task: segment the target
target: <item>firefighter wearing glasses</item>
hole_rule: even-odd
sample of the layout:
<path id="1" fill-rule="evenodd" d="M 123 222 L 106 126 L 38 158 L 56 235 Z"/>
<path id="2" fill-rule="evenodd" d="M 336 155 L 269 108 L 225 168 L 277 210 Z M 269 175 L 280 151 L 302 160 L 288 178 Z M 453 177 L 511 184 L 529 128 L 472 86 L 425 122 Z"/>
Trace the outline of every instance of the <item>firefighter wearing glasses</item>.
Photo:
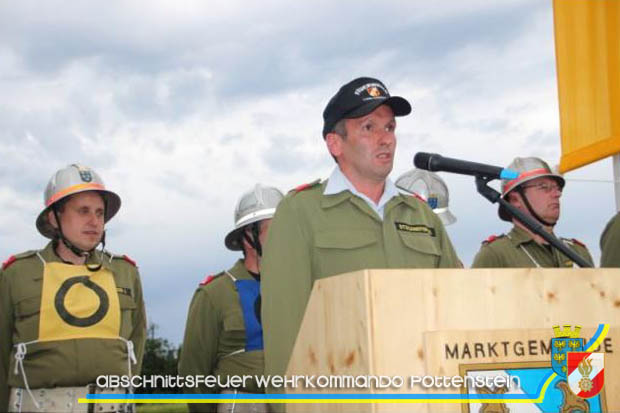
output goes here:
<path id="1" fill-rule="evenodd" d="M 125 256 L 112 255 L 105 250 L 105 225 L 119 210 L 121 201 L 119 196 L 106 188 L 99 175 L 87 167 L 74 164 L 55 172 L 44 193 L 45 207 L 36 220 L 37 231 L 51 240 L 44 249 L 26 252 L 9 258 L 0 270 L 0 411 L 75 412 L 88 411 L 88 404 L 78 404 L 77 399 L 89 393 L 126 393 L 124 389 L 99 389 L 94 384 L 98 375 L 139 375 L 146 334 L 146 322 L 141 283 L 135 264 Z M 97 412 L 132 411 L 132 404 L 103 404 L 95 406 Z M 101 251 L 94 249 L 101 244 Z"/>
<path id="2" fill-rule="evenodd" d="M 560 200 L 565 183 L 564 178 L 550 169 L 547 163 L 536 157 L 518 157 L 506 168 L 519 172 L 519 177 L 513 180 L 502 180 L 502 197 L 523 212 L 541 223 L 548 232 L 552 233 L 560 215 Z M 510 216 L 504 208 L 500 206 L 498 212 L 500 219 L 513 223 L 513 228 L 508 234 L 490 237 L 484 242 L 473 263 L 472 268 L 531 267 L 556 267 L 560 268 L 576 266 L 569 258 L 559 252 L 540 237 L 526 228 L 518 221 Z M 593 260 L 585 245 L 575 239 L 561 238 L 564 243 L 591 264 Z"/>
<path id="3" fill-rule="evenodd" d="M 225 244 L 228 249 L 243 252 L 243 258 L 239 259 L 232 268 L 213 276 L 206 277 L 194 294 L 189 310 L 179 365 L 179 373 L 184 376 L 191 375 L 217 376 L 221 385 L 227 383 L 228 377 L 249 375 L 253 377 L 262 375 L 264 370 L 263 349 L 263 333 L 260 316 L 260 262 L 266 235 L 277 205 L 284 196 L 277 188 L 257 184 L 253 189 L 240 197 L 235 210 L 235 225 L 225 238 Z M 190 411 L 237 412 L 267 412 L 267 404 L 235 404 L 223 403 L 218 405 L 200 404 L 189 404 Z M 236 393 L 265 393 L 253 379 L 240 388 L 227 388 L 200 386 L 185 389 L 189 393 L 229 393 L 233 399 Z"/>

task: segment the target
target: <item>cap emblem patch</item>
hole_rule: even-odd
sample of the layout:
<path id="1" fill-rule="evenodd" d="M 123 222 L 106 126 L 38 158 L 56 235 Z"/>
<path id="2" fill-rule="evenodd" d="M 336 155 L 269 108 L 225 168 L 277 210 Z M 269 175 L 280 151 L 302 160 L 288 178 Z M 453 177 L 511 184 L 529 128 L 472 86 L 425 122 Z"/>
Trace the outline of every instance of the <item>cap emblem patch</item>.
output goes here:
<path id="1" fill-rule="evenodd" d="M 358 88 L 353 92 L 357 95 L 360 96 L 365 100 L 369 98 L 376 98 L 386 96 L 390 96 L 384 86 L 378 83 L 374 82 L 375 83 L 368 83 Z"/>

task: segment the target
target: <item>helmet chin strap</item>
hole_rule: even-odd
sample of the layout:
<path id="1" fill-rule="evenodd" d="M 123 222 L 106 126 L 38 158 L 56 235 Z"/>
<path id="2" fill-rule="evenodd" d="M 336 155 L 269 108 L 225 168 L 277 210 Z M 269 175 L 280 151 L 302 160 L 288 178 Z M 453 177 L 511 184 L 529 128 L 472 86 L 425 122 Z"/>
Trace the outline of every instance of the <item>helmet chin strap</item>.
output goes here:
<path id="1" fill-rule="evenodd" d="M 251 233 L 251 237 L 244 229 L 243 233 L 243 237 L 248 243 L 252 247 L 253 247 L 256 252 L 256 262 L 258 273 L 260 274 L 261 261 L 262 257 L 262 245 L 260 241 L 259 235 L 260 231 L 260 221 L 250 224 L 249 223 Z"/>
<path id="2" fill-rule="evenodd" d="M 553 228 L 557 222 L 557 220 L 552 222 L 547 221 L 541 218 L 534 210 L 524 192 L 523 188 L 520 185 L 516 190 L 521 196 L 527 209 L 532 216 L 541 223 L 546 226 Z"/>
<path id="3" fill-rule="evenodd" d="M 76 246 L 69 240 L 65 237 L 61 226 L 61 222 L 58 215 L 56 207 L 52 209 L 58 226 L 58 232 L 57 236 L 67 248 L 73 252 L 76 256 L 80 257 L 84 257 L 86 259 L 93 254 L 97 246 L 100 242 L 102 245 L 100 257 L 100 262 L 97 264 L 86 264 L 87 270 L 95 272 L 102 268 L 103 258 L 103 253 L 105 246 L 105 230 L 100 240 L 92 249 L 88 250 L 84 250 Z"/>
<path id="4" fill-rule="evenodd" d="M 249 225 L 251 225 L 250 229 L 252 233 L 251 238 L 244 230 L 244 239 L 256 250 L 258 258 L 262 258 L 262 246 L 259 237 L 260 225 L 260 221 Z"/>

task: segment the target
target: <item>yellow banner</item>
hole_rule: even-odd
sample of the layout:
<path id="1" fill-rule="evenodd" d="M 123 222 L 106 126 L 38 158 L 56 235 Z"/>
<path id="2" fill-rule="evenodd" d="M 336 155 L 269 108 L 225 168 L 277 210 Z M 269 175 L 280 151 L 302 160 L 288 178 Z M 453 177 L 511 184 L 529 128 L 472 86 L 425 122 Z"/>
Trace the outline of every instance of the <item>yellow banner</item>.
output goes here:
<path id="1" fill-rule="evenodd" d="M 41 302 L 39 332 L 38 341 L 48 341 L 85 338 L 118 338 L 120 330 L 120 309 L 116 286 L 112 273 L 104 268 L 94 272 L 89 271 L 86 267 L 54 262 L 45 264 Z"/>
<path id="2" fill-rule="evenodd" d="M 554 0 L 555 43 L 559 98 L 562 153 L 560 164 L 560 171 L 565 172 L 615 154 L 620 153 L 620 0 Z"/>

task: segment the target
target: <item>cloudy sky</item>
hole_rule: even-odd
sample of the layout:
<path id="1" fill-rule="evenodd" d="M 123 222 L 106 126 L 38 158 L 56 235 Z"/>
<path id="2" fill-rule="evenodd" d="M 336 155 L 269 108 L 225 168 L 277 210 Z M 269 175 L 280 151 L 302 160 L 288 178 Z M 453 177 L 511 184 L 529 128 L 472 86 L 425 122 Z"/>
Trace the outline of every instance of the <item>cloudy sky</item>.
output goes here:
<path id="1" fill-rule="evenodd" d="M 416 151 L 438 152 L 446 156 L 506 166 L 514 156 L 540 156 L 557 165 L 560 156 L 558 107 L 553 36 L 553 18 L 551 0 L 385 1 L 208 1 L 39 1 L 0 2 L 0 257 L 46 245 L 33 224 L 41 209 L 43 188 L 54 171 L 76 161 L 93 167 L 123 199 L 121 211 L 108 226 L 108 249 L 130 255 L 140 266 L 150 320 L 160 325 L 160 334 L 176 343 L 181 342 L 188 303 L 196 285 L 206 275 L 229 267 L 237 257 L 223 246 L 224 235 L 232 227 L 235 199 L 258 181 L 286 189 L 329 175 L 334 165 L 321 139 L 322 109 L 341 84 L 361 75 L 381 78 L 392 92 L 412 101 L 413 115 L 398 120 L 398 147 L 392 179 L 411 168 Z M 600 232 L 614 212 L 611 159 L 604 160 L 569 173 L 557 233 L 585 241 L 598 263 Z M 459 221 L 447 228 L 462 260 L 469 266 L 483 238 L 508 231 L 509 226 L 496 218 L 496 208 L 477 194 L 472 177 L 442 174 L 451 191 L 451 209 Z"/>

